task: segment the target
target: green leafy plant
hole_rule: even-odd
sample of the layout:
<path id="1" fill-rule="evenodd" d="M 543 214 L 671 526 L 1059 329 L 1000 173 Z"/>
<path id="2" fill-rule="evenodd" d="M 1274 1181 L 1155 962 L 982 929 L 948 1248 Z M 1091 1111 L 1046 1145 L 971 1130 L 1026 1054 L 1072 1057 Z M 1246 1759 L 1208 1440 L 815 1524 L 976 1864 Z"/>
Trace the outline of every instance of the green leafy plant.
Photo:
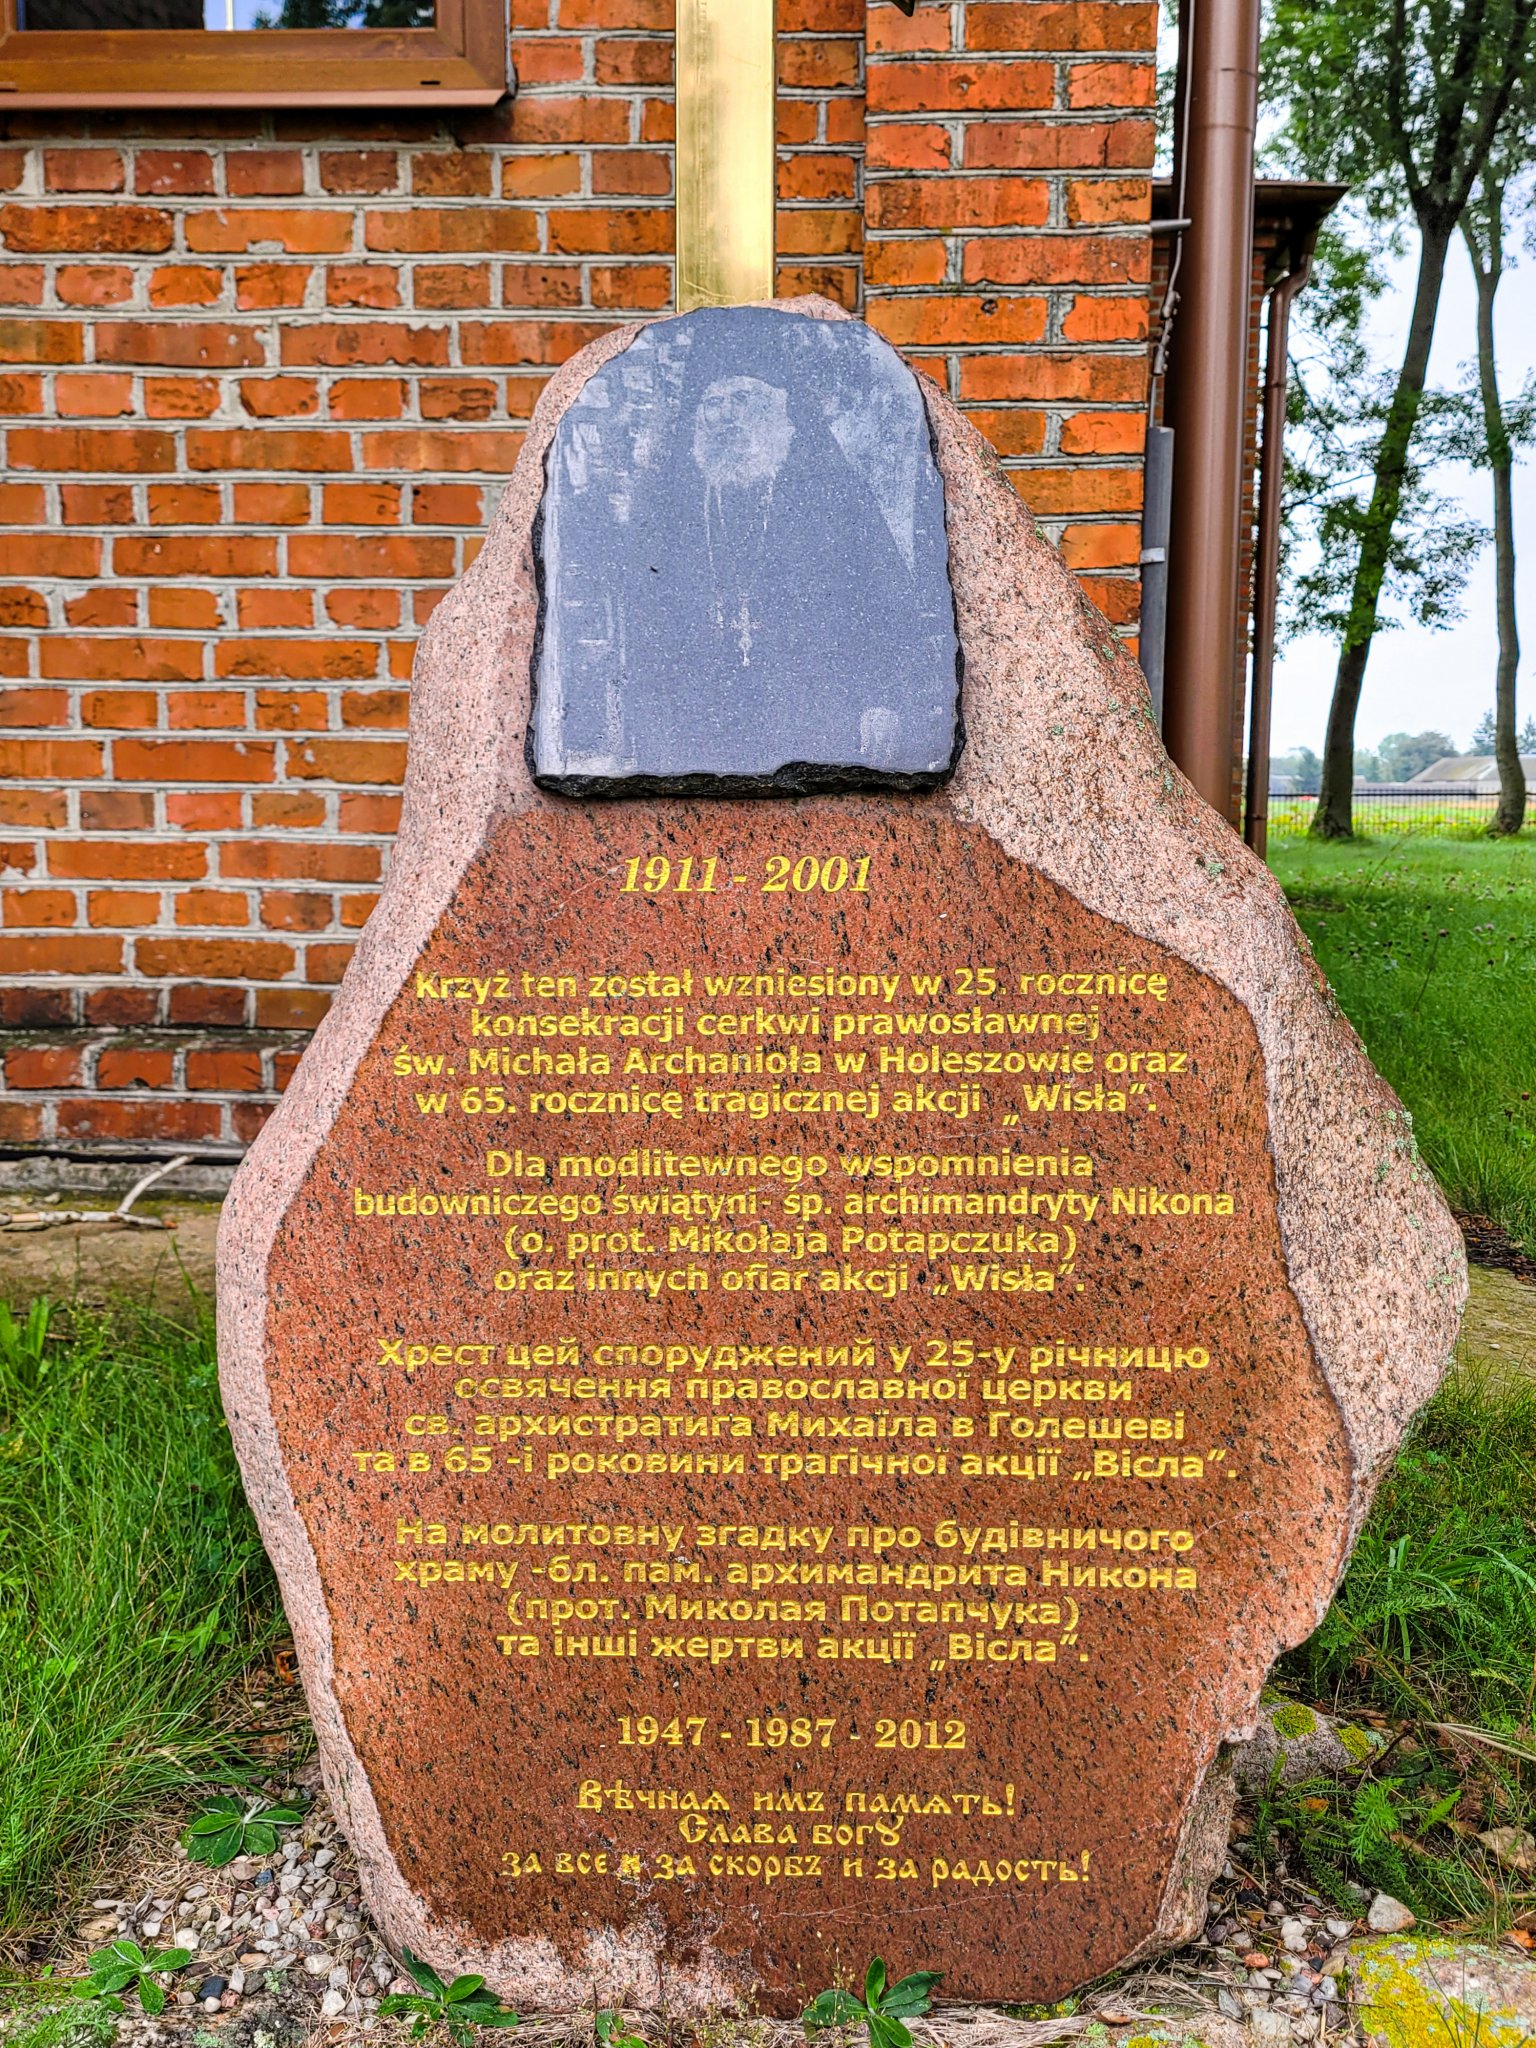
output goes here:
<path id="1" fill-rule="evenodd" d="M 270 1856 L 277 1846 L 277 1829 L 298 1824 L 303 1818 L 299 1811 L 258 1799 L 243 1804 L 230 1796 L 215 1796 L 189 1827 L 184 1843 L 191 1860 L 219 1869 L 241 1855 Z"/>
<path id="2" fill-rule="evenodd" d="M 836 1986 L 817 1995 L 801 2017 L 808 2034 L 860 2024 L 865 2028 L 871 2048 L 911 2048 L 912 2036 L 905 2022 L 929 2012 L 933 1988 L 941 1981 L 942 1972 L 916 1972 L 888 1984 L 885 1961 L 875 1956 L 866 1970 L 862 1997 Z"/>
<path id="3" fill-rule="evenodd" d="M 438 2025 L 445 2026 L 458 2048 L 471 2048 L 474 2027 L 508 2028 L 518 2024 L 518 2014 L 501 2006 L 494 1993 L 486 1989 L 483 1976 L 462 1974 L 446 1985 L 432 1967 L 404 1948 L 401 1957 L 407 1972 L 419 1988 L 417 1993 L 391 1994 L 379 2000 L 379 2011 L 386 2016 L 412 2016 L 411 2038 L 419 2040 Z"/>
<path id="4" fill-rule="evenodd" d="M 19 1392 L 35 1392 L 47 1371 L 47 1341 L 54 1305 L 46 1296 L 31 1301 L 24 1314 L 18 1316 L 7 1302 L 0 1302 L 0 1380 Z"/>
<path id="5" fill-rule="evenodd" d="M 192 1960 L 192 1952 L 181 1947 L 146 1953 L 134 1942 L 123 1937 L 89 1958 L 86 1977 L 79 1981 L 80 1996 L 98 2001 L 112 2012 L 124 2011 L 124 1993 L 136 1989 L 141 2007 L 148 2015 L 157 2015 L 164 2010 L 168 1997 L 158 1978 L 178 1972 Z"/>
<path id="6" fill-rule="evenodd" d="M 599 2048 L 649 2048 L 643 2037 L 627 2030 L 624 2026 L 621 2013 L 609 2010 L 599 2010 L 595 2016 L 594 2031 Z"/>

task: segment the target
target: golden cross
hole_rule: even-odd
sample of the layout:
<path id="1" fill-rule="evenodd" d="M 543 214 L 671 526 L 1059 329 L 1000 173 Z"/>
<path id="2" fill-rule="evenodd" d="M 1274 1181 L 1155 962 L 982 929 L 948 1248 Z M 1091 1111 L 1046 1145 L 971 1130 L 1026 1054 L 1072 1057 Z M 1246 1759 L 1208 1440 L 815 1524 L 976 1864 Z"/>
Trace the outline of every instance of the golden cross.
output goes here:
<path id="1" fill-rule="evenodd" d="M 774 293 L 775 143 L 776 94 L 773 0 L 676 0 L 676 296 L 679 311 L 773 298 Z M 910 15 L 916 0 L 895 0 Z"/>

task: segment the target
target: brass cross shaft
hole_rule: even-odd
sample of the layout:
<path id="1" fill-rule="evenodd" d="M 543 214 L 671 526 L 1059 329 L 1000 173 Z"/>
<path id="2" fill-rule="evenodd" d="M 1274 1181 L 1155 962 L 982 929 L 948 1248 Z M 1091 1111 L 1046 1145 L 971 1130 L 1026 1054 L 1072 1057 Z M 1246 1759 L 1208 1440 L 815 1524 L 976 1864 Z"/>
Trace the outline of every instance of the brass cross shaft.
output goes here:
<path id="1" fill-rule="evenodd" d="M 773 0 L 676 0 L 676 298 L 679 311 L 769 299 L 774 295 L 775 145 L 776 91 Z"/>

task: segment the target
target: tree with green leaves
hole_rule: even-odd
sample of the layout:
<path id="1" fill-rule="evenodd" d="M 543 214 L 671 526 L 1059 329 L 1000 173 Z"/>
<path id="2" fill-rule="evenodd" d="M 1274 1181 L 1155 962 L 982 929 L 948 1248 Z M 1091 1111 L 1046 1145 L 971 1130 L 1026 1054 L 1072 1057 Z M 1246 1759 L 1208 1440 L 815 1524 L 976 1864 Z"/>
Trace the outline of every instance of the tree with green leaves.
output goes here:
<path id="1" fill-rule="evenodd" d="M 1367 341 L 1370 313 L 1389 288 L 1380 247 L 1362 247 L 1358 225 L 1346 218 L 1319 237 L 1311 284 L 1300 302 L 1292 332 L 1287 399 L 1279 628 L 1282 641 L 1305 632 L 1327 632 L 1342 643 L 1348 629 L 1361 544 L 1372 520 L 1372 490 L 1378 453 L 1390 419 L 1396 379 L 1376 366 Z M 1376 631 L 1397 626 L 1403 617 L 1428 630 L 1444 629 L 1459 617 L 1466 576 L 1489 536 L 1434 481 L 1439 462 L 1467 460 L 1468 414 L 1461 394 L 1425 391 L 1411 453 L 1403 468 L 1397 514 L 1390 535 L 1382 591 L 1393 603 L 1378 616 Z M 1379 780 L 1361 758 L 1357 748 L 1353 772 Z"/>
<path id="2" fill-rule="evenodd" d="M 1527 389 L 1511 409 L 1500 392 L 1495 344 L 1495 301 L 1506 265 L 1505 218 L 1511 185 L 1521 172 L 1536 121 L 1532 92 L 1521 93 L 1519 119 L 1511 122 L 1483 169 L 1460 224 L 1476 283 L 1477 377 L 1481 411 L 1481 463 L 1489 470 L 1492 484 L 1497 636 L 1498 640 L 1492 744 L 1499 772 L 1500 798 L 1489 832 L 1498 837 L 1519 833 L 1525 819 L 1527 792 L 1517 731 L 1516 689 L 1519 659 L 1512 479 L 1515 442 L 1531 434 L 1532 395 Z"/>
<path id="3" fill-rule="evenodd" d="M 1343 179 L 1389 231 L 1410 211 L 1419 242 L 1418 272 L 1407 337 L 1372 462 L 1370 486 L 1351 564 L 1350 591 L 1325 742 L 1322 787 L 1312 829 L 1323 838 L 1351 837 L 1354 728 L 1418 426 L 1448 253 L 1475 187 L 1497 146 L 1532 67 L 1536 0 L 1274 0 L 1264 54 L 1267 95 L 1285 103 L 1284 145 L 1294 166 L 1306 175 Z"/>

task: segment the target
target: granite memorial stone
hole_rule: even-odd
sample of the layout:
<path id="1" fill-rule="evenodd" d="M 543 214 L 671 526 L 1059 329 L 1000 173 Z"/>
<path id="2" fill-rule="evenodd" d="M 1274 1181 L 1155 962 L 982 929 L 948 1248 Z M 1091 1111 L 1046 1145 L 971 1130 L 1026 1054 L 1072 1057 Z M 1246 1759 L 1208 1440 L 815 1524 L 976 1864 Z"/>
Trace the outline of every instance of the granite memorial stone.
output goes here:
<path id="1" fill-rule="evenodd" d="M 612 332 L 554 377 L 482 556 L 434 616 L 417 664 L 404 818 L 391 876 L 330 1014 L 230 1193 L 219 1247 L 223 1387 L 234 1439 L 294 1628 L 326 1777 L 384 1928 L 443 1970 L 477 1970 L 521 2006 L 798 2007 L 877 1952 L 965 1999 L 1047 1999 L 1192 1930 L 1225 1847 L 1230 1747 L 1252 1729 L 1270 1664 L 1322 1616 L 1384 1463 L 1448 1357 L 1465 1285 L 1459 1234 L 1269 876 L 1167 762 L 1139 675 L 961 415 L 831 307 L 806 302 Z M 927 792 L 573 799 L 539 786 L 770 785 L 790 766 L 932 778 L 955 746 L 953 627 L 963 654 L 965 743 L 949 780 Z"/>

